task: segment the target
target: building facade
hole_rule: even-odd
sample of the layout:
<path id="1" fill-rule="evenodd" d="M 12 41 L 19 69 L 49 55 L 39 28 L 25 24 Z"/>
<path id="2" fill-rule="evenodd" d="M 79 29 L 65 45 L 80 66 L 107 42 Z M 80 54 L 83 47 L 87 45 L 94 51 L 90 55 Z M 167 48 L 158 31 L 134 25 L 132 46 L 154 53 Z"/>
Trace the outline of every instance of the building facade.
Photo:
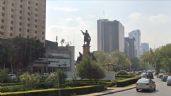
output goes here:
<path id="1" fill-rule="evenodd" d="M 144 53 L 149 51 L 150 50 L 149 45 L 148 43 L 141 43 L 141 50 L 140 55 L 143 55 Z"/>
<path id="2" fill-rule="evenodd" d="M 45 23 L 46 17 L 46 0 L 0 0 L 0 38 L 12 38 L 17 37 L 32 38 L 37 39 L 44 43 L 45 41 L 45 27 L 46 21 Z"/>
<path id="3" fill-rule="evenodd" d="M 98 51 L 102 51 L 106 52 L 117 51 L 124 52 L 124 27 L 119 21 L 113 20 L 115 21 L 110 21 L 107 19 L 101 19 L 97 21 L 97 45 L 98 43 L 97 47 Z"/>
<path id="4" fill-rule="evenodd" d="M 134 43 L 134 39 L 132 38 L 126 37 L 125 40 L 125 53 L 131 58 L 135 58 L 135 52 Z"/>
<path id="5" fill-rule="evenodd" d="M 135 51 L 135 55 L 138 59 L 140 56 L 140 49 L 141 39 L 141 35 L 140 30 L 134 30 L 129 33 L 129 38 L 135 39 L 134 40 L 134 45 Z"/>
<path id="6" fill-rule="evenodd" d="M 49 73 L 54 72 L 59 69 L 60 69 L 66 72 L 67 73 L 67 77 L 71 79 L 72 79 L 75 74 L 75 63 L 74 59 L 75 55 L 74 56 L 75 51 L 75 47 L 73 46 L 57 46 L 59 45 L 55 42 L 50 41 L 46 40 L 45 42 L 46 48 L 45 56 L 44 58 L 40 58 L 35 61 L 32 67 L 32 71 L 34 72 L 43 73 Z"/>

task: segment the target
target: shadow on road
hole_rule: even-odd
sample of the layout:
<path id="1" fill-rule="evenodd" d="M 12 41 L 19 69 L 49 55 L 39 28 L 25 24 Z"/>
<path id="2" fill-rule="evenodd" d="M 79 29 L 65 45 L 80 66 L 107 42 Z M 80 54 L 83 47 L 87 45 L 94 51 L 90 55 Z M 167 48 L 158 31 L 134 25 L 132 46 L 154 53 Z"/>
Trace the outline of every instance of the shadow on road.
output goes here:
<path id="1" fill-rule="evenodd" d="M 153 91 L 147 90 L 143 90 L 139 92 L 142 93 L 155 93 L 159 92 L 159 90 Z"/>

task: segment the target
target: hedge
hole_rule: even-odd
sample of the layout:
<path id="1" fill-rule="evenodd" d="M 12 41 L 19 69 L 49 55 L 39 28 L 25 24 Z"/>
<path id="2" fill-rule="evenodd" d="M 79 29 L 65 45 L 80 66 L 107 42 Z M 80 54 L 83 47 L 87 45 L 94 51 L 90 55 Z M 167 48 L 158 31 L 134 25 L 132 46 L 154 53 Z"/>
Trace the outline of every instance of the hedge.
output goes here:
<path id="1" fill-rule="evenodd" d="M 122 80 L 117 80 L 116 83 L 117 87 L 122 87 L 130 85 L 136 83 L 137 81 L 140 77 L 138 76 L 136 76 L 134 77 Z"/>
<path id="2" fill-rule="evenodd" d="M 102 91 L 107 89 L 103 86 L 101 85 L 95 85 L 93 86 L 85 86 L 79 87 L 67 88 L 63 88 L 59 89 L 55 88 L 48 89 L 38 90 L 25 91 L 19 92 L 14 92 L 0 93 L 0 96 L 60 96 L 58 95 L 63 96 L 69 96 L 75 94 L 79 95 L 82 94 L 86 94 L 94 92 L 97 92 Z"/>

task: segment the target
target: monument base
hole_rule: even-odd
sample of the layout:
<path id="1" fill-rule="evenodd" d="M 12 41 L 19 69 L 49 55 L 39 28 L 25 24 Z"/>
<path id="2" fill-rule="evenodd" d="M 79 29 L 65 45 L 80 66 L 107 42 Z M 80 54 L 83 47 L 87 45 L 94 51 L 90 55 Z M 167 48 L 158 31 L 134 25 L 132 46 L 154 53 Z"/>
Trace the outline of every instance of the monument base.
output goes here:
<path id="1" fill-rule="evenodd" d="M 84 57 L 85 55 L 89 55 L 90 53 L 90 46 L 83 45 L 83 53 Z"/>

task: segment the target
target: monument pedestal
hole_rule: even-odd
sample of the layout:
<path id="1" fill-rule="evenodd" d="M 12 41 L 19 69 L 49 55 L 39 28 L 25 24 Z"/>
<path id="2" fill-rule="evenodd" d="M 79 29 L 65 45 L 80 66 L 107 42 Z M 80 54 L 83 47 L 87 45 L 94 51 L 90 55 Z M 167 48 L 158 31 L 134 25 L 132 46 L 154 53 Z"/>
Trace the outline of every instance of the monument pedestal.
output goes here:
<path id="1" fill-rule="evenodd" d="M 83 53 L 84 57 L 85 55 L 89 55 L 90 53 L 90 46 L 83 45 Z"/>

